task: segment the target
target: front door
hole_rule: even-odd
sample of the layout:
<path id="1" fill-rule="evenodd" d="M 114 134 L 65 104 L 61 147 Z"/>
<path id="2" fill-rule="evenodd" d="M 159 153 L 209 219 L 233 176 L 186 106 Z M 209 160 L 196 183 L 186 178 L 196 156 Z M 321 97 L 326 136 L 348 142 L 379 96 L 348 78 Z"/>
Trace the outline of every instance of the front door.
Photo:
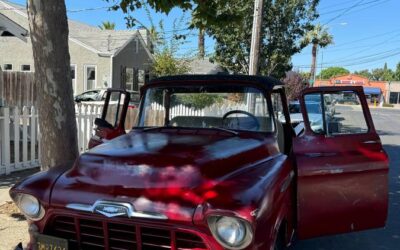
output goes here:
<path id="1" fill-rule="evenodd" d="M 95 129 L 94 134 L 91 138 L 89 142 L 89 149 L 121 135 L 125 134 L 125 122 L 128 106 L 130 99 L 130 94 L 124 90 L 107 89 L 106 96 L 104 104 L 101 118 L 95 118 Z"/>
<path id="2" fill-rule="evenodd" d="M 293 148 L 297 163 L 298 203 L 298 233 L 300 239 L 308 238 L 325 235 L 349 232 L 381 227 L 385 226 L 388 206 L 388 158 L 382 147 L 380 139 L 376 132 L 363 91 L 361 87 L 322 87 L 318 88 L 310 88 L 305 90 L 300 101 L 305 127 L 304 134 L 295 138 Z"/>

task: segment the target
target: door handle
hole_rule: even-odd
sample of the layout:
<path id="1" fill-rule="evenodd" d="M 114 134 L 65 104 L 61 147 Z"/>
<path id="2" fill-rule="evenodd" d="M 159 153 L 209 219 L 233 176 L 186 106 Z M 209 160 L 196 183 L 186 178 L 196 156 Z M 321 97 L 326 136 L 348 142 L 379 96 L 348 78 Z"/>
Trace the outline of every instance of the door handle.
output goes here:
<path id="1" fill-rule="evenodd" d="M 313 158 L 320 157 L 328 157 L 337 155 L 337 153 L 306 153 L 305 156 Z"/>

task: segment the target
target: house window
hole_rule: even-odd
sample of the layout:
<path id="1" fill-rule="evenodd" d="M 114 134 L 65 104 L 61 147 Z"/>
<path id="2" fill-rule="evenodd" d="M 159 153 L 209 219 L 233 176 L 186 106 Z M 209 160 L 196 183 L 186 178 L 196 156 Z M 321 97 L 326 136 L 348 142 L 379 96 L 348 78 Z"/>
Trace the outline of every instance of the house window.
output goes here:
<path id="1" fill-rule="evenodd" d="M 31 66 L 29 65 L 21 65 L 21 71 L 31 71 Z"/>
<path id="2" fill-rule="evenodd" d="M 89 90 L 97 88 L 96 87 L 96 76 L 97 78 L 96 66 L 89 65 L 85 65 L 85 72 L 84 70 L 85 76 L 85 90 Z"/>
<path id="3" fill-rule="evenodd" d="M 3 67 L 5 71 L 12 71 L 13 69 L 13 65 L 11 64 L 4 64 Z"/>
<path id="4" fill-rule="evenodd" d="M 74 94 L 76 94 L 76 65 L 71 65 L 70 68 L 71 77 L 72 81 L 72 85 Z"/>

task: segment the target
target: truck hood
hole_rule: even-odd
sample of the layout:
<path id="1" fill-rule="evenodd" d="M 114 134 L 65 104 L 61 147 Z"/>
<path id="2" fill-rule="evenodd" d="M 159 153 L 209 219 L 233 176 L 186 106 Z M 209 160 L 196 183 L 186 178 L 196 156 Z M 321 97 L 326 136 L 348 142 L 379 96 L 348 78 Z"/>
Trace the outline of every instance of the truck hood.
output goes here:
<path id="1" fill-rule="evenodd" d="M 210 199 L 215 198 L 217 187 L 238 175 L 245 169 L 254 166 L 278 153 L 276 147 L 275 140 L 264 135 L 242 135 L 234 136 L 228 133 L 204 130 L 194 131 L 173 130 L 167 132 L 143 131 L 135 131 L 96 147 L 80 157 L 73 168 L 60 177 L 54 187 L 51 200 L 52 206 L 66 207 L 70 203 L 91 205 L 100 200 L 127 202 L 133 204 L 136 210 L 152 213 L 161 213 L 174 220 L 191 221 L 195 207 Z"/>

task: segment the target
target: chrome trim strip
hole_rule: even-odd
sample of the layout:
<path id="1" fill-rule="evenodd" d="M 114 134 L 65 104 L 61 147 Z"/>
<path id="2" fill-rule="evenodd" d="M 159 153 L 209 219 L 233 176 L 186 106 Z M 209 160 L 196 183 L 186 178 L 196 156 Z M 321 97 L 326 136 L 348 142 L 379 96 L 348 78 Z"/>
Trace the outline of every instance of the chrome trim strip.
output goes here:
<path id="1" fill-rule="evenodd" d="M 280 192 L 282 193 L 287 190 L 288 186 L 289 187 L 292 180 L 294 176 L 295 175 L 293 171 L 291 171 L 289 175 L 286 177 L 281 186 Z"/>
<path id="2" fill-rule="evenodd" d="M 371 140 L 362 142 L 364 144 L 377 144 L 381 142 L 378 140 Z"/>
<path id="3" fill-rule="evenodd" d="M 139 212 L 135 210 L 132 204 L 125 202 L 121 202 L 102 200 L 97 200 L 93 205 L 74 203 L 67 204 L 66 207 L 67 208 L 75 210 L 80 211 L 95 213 L 99 213 L 107 217 L 112 217 L 124 215 L 128 216 L 130 218 L 139 218 L 150 219 L 167 220 L 168 218 L 166 215 L 158 213 Z M 96 209 L 100 205 L 105 206 L 125 208 L 127 213 L 120 213 L 112 214 Z"/>

